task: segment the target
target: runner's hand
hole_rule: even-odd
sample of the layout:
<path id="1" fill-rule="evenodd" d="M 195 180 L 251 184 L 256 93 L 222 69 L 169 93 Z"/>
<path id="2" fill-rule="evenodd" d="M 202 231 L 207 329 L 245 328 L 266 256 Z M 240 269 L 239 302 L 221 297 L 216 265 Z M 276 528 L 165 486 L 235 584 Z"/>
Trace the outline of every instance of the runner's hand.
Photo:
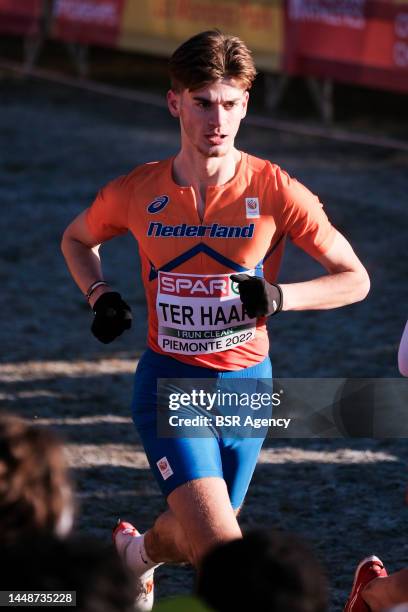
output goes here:
<path id="1" fill-rule="evenodd" d="M 237 283 L 241 300 L 248 314 L 252 318 L 273 315 L 281 310 L 283 300 L 282 291 L 279 285 L 271 284 L 267 282 L 264 278 L 253 276 L 246 274 L 235 274 L 231 276 L 231 280 Z"/>
<path id="2" fill-rule="evenodd" d="M 111 292 L 109 291 L 102 294 L 96 301 L 93 306 L 94 318 L 91 329 L 92 332 L 97 339 L 106 344 L 111 342 L 118 336 L 122 334 L 125 329 L 130 329 L 132 321 L 132 315 L 131 310 L 127 303 L 122 300 L 121 295 L 117 292 Z"/>

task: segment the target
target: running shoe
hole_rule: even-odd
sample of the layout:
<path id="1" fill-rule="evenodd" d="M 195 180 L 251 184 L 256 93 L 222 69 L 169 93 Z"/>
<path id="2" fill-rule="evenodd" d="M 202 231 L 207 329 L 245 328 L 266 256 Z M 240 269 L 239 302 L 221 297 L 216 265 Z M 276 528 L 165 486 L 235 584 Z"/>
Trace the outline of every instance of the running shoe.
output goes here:
<path id="1" fill-rule="evenodd" d="M 117 524 L 113 530 L 112 536 L 114 544 L 119 555 L 124 563 L 131 571 L 135 571 L 126 563 L 126 552 L 128 547 L 131 542 L 131 538 L 138 537 L 141 535 L 133 525 L 119 519 Z M 139 583 L 140 588 L 140 592 L 135 601 L 135 608 L 141 612 L 148 612 L 152 610 L 154 602 L 154 582 L 153 578 L 154 572 L 154 568 L 140 575 L 135 575 Z M 123 547 L 119 548 L 116 542 L 116 538 L 119 533 L 123 535 L 129 536 L 128 542 Z"/>
<path id="2" fill-rule="evenodd" d="M 388 574 L 381 560 L 375 556 L 371 556 L 362 560 L 355 571 L 354 580 L 351 592 L 344 609 L 344 612 L 368 612 L 371 610 L 362 597 L 361 592 L 368 583 L 374 579 L 380 577 L 386 577 Z"/>

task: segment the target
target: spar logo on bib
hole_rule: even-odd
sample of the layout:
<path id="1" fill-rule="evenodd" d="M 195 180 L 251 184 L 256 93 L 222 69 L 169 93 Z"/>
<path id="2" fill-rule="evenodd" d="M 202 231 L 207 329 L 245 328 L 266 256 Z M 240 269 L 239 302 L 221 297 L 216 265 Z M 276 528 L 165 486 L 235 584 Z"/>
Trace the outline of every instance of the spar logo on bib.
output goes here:
<path id="1" fill-rule="evenodd" d="M 228 275 L 207 276 L 199 275 L 190 275 L 184 274 L 180 275 L 161 273 L 159 279 L 159 292 L 163 294 L 183 297 L 210 298 L 221 298 L 229 296 L 232 283 Z"/>
<path id="2" fill-rule="evenodd" d="M 156 309 L 158 324 L 158 345 L 164 352 L 186 354 L 206 354 L 229 350 L 253 340 L 256 334 L 256 319 L 249 316 L 239 296 L 233 288 L 233 282 L 228 274 L 199 275 L 159 271 Z M 248 274 L 253 275 L 255 270 L 247 270 Z"/>
<path id="3" fill-rule="evenodd" d="M 169 196 L 165 195 L 163 195 L 155 198 L 147 207 L 147 211 L 152 214 L 158 213 L 159 212 L 164 209 L 164 207 L 168 204 L 169 200 Z"/>

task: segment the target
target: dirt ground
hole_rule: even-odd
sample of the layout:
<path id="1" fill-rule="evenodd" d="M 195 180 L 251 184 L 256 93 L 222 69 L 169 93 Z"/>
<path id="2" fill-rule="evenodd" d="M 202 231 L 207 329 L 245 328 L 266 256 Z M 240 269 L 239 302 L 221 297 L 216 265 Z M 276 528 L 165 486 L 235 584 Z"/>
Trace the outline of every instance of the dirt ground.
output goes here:
<path id="1" fill-rule="evenodd" d="M 65 439 L 68 459 L 76 482 L 79 509 L 77 529 L 109 541 L 111 527 L 118 516 L 132 521 L 143 531 L 164 507 L 129 415 L 133 370 L 145 346 L 146 314 L 136 246 L 131 237 L 125 236 L 104 246 L 103 257 L 106 276 L 123 294 L 134 310 L 134 328 L 112 345 L 100 345 L 89 332 L 91 314 L 65 268 L 59 247 L 61 233 L 70 220 L 91 202 L 100 186 L 142 162 L 168 157 L 178 148 L 177 124 L 162 110 L 33 81 L 21 81 L 4 74 L 0 80 L 0 155 L 1 181 L 0 303 L 2 312 L 0 374 L 2 408 L 55 428 Z M 399 339 L 407 316 L 407 232 L 408 154 L 242 127 L 239 147 L 275 161 L 319 194 L 333 223 L 346 234 L 371 274 L 372 290 L 365 302 L 330 312 L 287 313 L 273 319 L 270 326 L 272 363 L 276 377 L 397 377 L 396 358 Z M 292 439 L 266 441 L 241 517 L 244 529 L 263 525 L 295 531 L 310 539 L 328 572 L 331 586 L 331 611 L 340 610 L 350 586 L 355 565 L 361 557 L 373 552 L 381 557 L 391 572 L 408 563 L 408 507 L 403 504 L 406 481 L 407 444 L 405 439 Z M 157 592 L 159 596 L 190 591 L 194 576 L 185 568 L 164 566 L 157 571 Z M 306 279 L 321 270 L 289 244 L 280 279 L 285 282 Z"/>

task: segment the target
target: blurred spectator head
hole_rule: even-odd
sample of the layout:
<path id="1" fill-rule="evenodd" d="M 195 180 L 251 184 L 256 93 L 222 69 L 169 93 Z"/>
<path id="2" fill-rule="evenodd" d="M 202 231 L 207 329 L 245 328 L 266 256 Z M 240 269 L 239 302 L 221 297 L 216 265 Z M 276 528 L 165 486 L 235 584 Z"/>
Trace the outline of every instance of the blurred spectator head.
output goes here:
<path id="1" fill-rule="evenodd" d="M 76 607 L 63 609 L 74 609 L 78 612 L 135 612 L 134 604 L 139 586 L 132 575 L 126 570 L 113 547 L 108 547 L 90 538 L 70 537 L 63 539 L 38 534 L 32 538 L 28 537 L 14 544 L 2 548 L 2 570 L 0 580 L 0 586 L 10 591 L 55 591 L 59 592 L 76 591 Z"/>
<path id="2" fill-rule="evenodd" d="M 72 489 L 65 462 L 62 444 L 51 431 L 33 425 L 17 417 L 0 412 L 0 542 L 13 541 L 22 536 L 35 532 L 52 533 L 61 537 L 65 536 L 71 529 L 73 516 L 73 502 Z"/>
<path id="3" fill-rule="evenodd" d="M 273 531 L 260 530 L 245 535 L 243 539 L 231 541 L 212 550 L 204 559 L 198 576 L 197 593 L 211 608 L 218 612 L 227 612 L 231 610 L 252 610 L 274 612 L 323 612 L 327 610 L 327 588 L 326 581 L 322 568 L 308 545 L 297 536 Z"/>
<path id="4" fill-rule="evenodd" d="M 171 57 L 169 65 L 172 91 L 179 92 L 185 89 L 192 91 L 197 90 L 223 78 L 234 78 L 244 90 L 250 90 L 256 75 L 256 70 L 251 53 L 245 44 L 238 37 L 227 35 L 215 29 L 199 33 L 186 41 L 178 47 Z"/>

